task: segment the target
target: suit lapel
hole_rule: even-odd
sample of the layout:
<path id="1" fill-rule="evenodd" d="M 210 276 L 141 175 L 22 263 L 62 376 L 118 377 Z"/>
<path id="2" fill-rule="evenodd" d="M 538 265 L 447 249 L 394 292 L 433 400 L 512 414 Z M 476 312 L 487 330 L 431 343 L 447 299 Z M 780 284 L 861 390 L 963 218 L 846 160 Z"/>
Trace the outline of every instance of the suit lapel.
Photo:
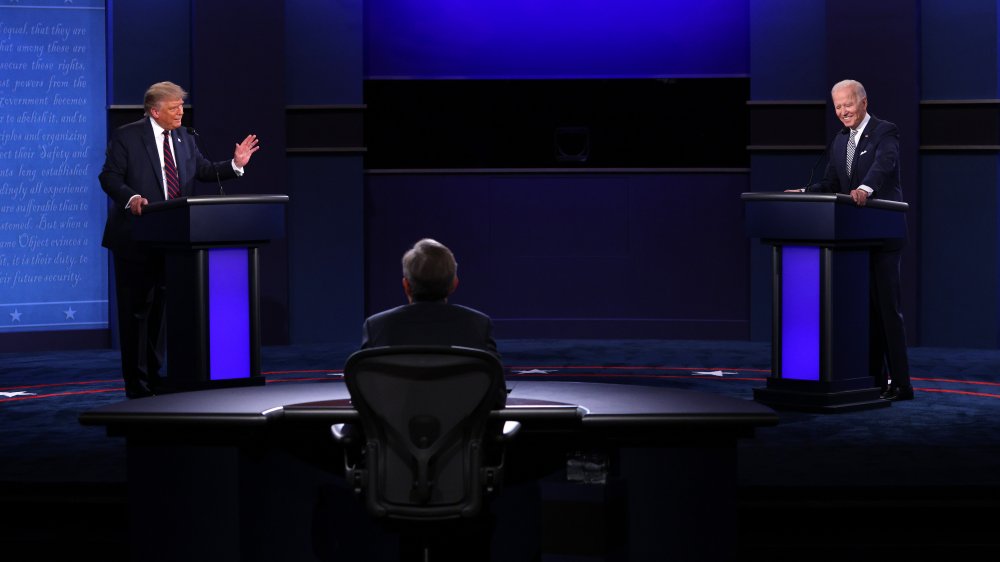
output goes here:
<path id="1" fill-rule="evenodd" d="M 851 183 L 852 189 L 860 184 L 860 177 L 857 182 L 854 178 L 858 178 L 858 165 L 862 153 L 866 151 L 870 142 L 871 136 L 876 129 L 879 122 L 873 115 L 869 121 L 857 142 L 854 160 L 852 164 L 852 172 Z"/>
<path id="2" fill-rule="evenodd" d="M 878 120 L 873 116 L 870 120 L 858 141 L 857 149 L 859 153 L 867 148 L 867 146 L 870 142 L 871 135 L 875 130 L 877 128 Z"/>
<path id="3" fill-rule="evenodd" d="M 143 136 L 143 143 L 153 169 L 153 174 L 156 179 L 159 186 L 160 199 L 164 199 L 163 175 L 157 146 L 154 137 L 154 133 L 152 125 L 147 117 L 146 122 L 145 133 Z"/>
<path id="4" fill-rule="evenodd" d="M 842 128 L 833 147 L 833 159 L 837 172 L 839 178 L 841 178 L 841 185 L 846 185 L 851 179 L 847 177 L 846 166 L 846 151 L 849 138 L 849 132 L 844 133 Z"/>
<path id="5" fill-rule="evenodd" d="M 189 161 L 188 150 L 188 145 L 186 141 L 182 139 L 182 135 L 179 128 L 171 132 L 173 142 L 174 158 L 180 184 L 182 196 L 186 196 L 191 194 L 186 192 L 185 186 L 190 183 L 185 181 L 187 169 L 185 164 Z"/>

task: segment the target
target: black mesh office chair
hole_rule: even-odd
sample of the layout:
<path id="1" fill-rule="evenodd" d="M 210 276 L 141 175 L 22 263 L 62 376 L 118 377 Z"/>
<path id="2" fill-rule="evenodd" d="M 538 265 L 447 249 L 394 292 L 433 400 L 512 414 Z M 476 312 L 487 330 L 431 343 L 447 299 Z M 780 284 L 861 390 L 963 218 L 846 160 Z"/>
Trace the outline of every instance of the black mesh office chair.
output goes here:
<path id="1" fill-rule="evenodd" d="M 501 453 L 496 464 L 487 467 L 485 452 L 495 436 L 486 437 L 488 417 L 505 391 L 502 366 L 496 357 L 482 350 L 442 346 L 395 346 L 367 349 L 354 353 L 345 364 L 344 378 L 354 406 L 359 413 L 363 435 L 350 437 L 362 450 L 351 459 L 345 454 L 346 476 L 357 492 L 364 496 L 367 510 L 375 516 L 413 521 L 435 521 L 473 517 L 482 509 L 484 493 L 500 483 L 503 466 Z M 334 426 L 334 437 L 344 444 L 345 436 L 341 428 Z M 516 427 L 507 426 L 508 434 L 516 433 Z"/>

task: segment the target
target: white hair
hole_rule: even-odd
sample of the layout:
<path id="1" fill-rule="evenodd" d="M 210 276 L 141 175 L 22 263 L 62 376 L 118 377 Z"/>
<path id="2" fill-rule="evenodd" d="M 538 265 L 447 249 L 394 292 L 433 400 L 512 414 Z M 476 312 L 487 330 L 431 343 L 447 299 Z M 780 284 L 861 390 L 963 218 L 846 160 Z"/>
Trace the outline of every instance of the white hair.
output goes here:
<path id="1" fill-rule="evenodd" d="M 867 97 L 864 86 L 859 81 L 847 79 L 839 82 L 834 85 L 831 90 L 831 95 L 838 90 L 846 88 L 852 88 L 857 97 L 858 101 Z"/>

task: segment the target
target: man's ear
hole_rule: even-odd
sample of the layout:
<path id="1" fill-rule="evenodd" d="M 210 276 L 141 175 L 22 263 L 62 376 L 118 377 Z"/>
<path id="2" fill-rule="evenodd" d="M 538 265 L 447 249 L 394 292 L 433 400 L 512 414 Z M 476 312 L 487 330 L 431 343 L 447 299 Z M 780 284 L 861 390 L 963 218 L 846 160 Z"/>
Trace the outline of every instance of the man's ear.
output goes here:
<path id="1" fill-rule="evenodd" d="M 454 292 L 457 288 L 459 284 L 459 279 L 457 275 L 453 278 L 453 282 L 451 287 L 449 291 L 449 295 Z"/>
<path id="2" fill-rule="evenodd" d="M 412 300 L 412 290 L 408 281 L 405 277 L 401 279 L 404 292 L 408 299 Z"/>

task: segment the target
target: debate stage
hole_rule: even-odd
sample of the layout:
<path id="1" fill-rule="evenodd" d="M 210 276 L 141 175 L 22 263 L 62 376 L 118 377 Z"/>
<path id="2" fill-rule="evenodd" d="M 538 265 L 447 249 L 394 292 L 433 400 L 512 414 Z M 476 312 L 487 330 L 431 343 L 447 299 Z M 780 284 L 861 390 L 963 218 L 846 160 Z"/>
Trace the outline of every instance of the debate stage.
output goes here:
<path id="1" fill-rule="evenodd" d="M 752 438 L 741 438 L 734 449 L 735 481 L 729 490 L 736 509 L 737 551 L 740 559 L 793 560 L 809 551 L 811 559 L 875 559 L 891 553 L 928 553 L 968 559 L 996 555 L 1000 541 L 990 521 L 1000 503 L 1000 422 L 995 415 L 1000 385 L 1000 352 L 914 348 L 910 353 L 917 399 L 873 411 L 827 414 L 780 411 L 778 425 L 757 428 Z M 113 560 L 128 560 L 128 498 L 125 439 L 106 436 L 104 428 L 79 425 L 79 414 L 124 401 L 116 352 L 109 350 L 5 355 L 0 362 L 1 398 L 0 494 L 4 508 L 0 529 L 5 553 L 23 553 L 10 559 L 49 559 L 69 549 Z M 600 383 L 638 392 L 690 391 L 748 402 L 769 374 L 770 345 L 748 342 L 620 340 L 500 340 L 508 380 L 515 390 L 542 383 Z M 556 466 L 538 487 L 512 483 L 498 509 L 509 509 L 526 498 L 541 501 L 540 513 L 511 523 L 504 533 L 536 532 L 545 525 L 552 539 L 538 548 L 549 557 L 569 554 L 566 537 L 572 538 L 589 559 L 607 559 L 600 540 L 613 538 L 618 488 L 568 483 Z M 261 358 L 268 383 L 257 391 L 298 397 L 316 387 L 335 394 L 341 385 L 340 369 L 355 345 L 264 347 Z M 330 485 L 312 499 L 316 521 L 334 522 L 343 516 L 328 508 L 345 498 L 336 490 L 336 476 L 299 451 L 287 459 Z M 648 521 L 665 534 L 693 524 L 711 530 L 718 522 L 713 517 L 673 520 L 666 509 Z M 512 559 L 522 545 L 501 543 L 499 559 Z M 337 527 L 319 525 L 327 541 L 336 537 Z M 310 487 L 307 480 L 278 482 L 298 489 Z M 302 534 L 317 526 L 287 526 L 291 534 Z M 177 526 L 149 532 L 184 535 Z M 152 399 L 169 404 L 173 396 Z M 317 401 L 320 395 L 290 403 Z M 196 400 L 209 400 L 207 391 Z"/>

